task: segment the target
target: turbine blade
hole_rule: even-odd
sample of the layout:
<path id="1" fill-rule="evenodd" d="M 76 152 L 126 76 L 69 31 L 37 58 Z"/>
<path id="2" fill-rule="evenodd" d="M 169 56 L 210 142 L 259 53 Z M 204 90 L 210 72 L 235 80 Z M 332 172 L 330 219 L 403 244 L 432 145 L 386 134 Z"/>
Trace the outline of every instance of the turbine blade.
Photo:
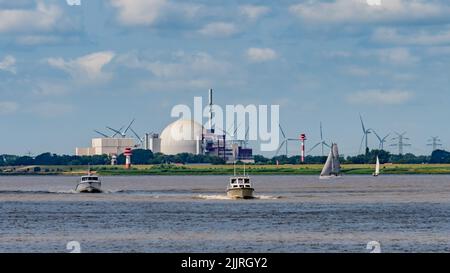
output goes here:
<path id="1" fill-rule="evenodd" d="M 323 140 L 323 131 L 322 122 L 320 122 L 320 138 L 322 142 Z"/>
<path id="2" fill-rule="evenodd" d="M 311 148 L 306 152 L 309 153 L 312 151 L 321 144 L 323 143 L 320 142 L 316 144 Z"/>
<path id="3" fill-rule="evenodd" d="M 116 133 L 113 135 L 113 137 L 118 134 L 121 134 L 121 132 L 117 130 L 107 126 L 106 128 Z"/>
<path id="4" fill-rule="evenodd" d="M 287 140 L 284 140 L 280 145 L 277 150 L 275 156 L 278 156 L 279 152 Z"/>
<path id="5" fill-rule="evenodd" d="M 366 133 L 366 131 L 363 120 L 361 114 L 360 115 L 360 119 L 362 127 L 363 132 Z"/>
<path id="6" fill-rule="evenodd" d="M 284 139 L 286 138 L 286 136 L 280 124 L 279 123 L 279 127 L 281 132 Z"/>
<path id="7" fill-rule="evenodd" d="M 143 142 L 140 136 L 131 128 L 130 129 L 136 137 L 141 143 L 142 145 Z"/>
<path id="8" fill-rule="evenodd" d="M 364 138 L 367 136 L 364 134 L 361 141 L 359 149 L 359 154 L 361 154 L 362 144 L 363 146 Z"/>
<path id="9" fill-rule="evenodd" d="M 134 118 L 130 123 L 126 129 L 123 133 L 122 135 L 125 135 L 128 131 L 134 122 L 135 120 Z"/>
<path id="10" fill-rule="evenodd" d="M 372 130 L 380 142 L 382 142 L 382 140 L 380 136 L 378 135 L 376 131 L 372 129 Z"/>
<path id="11" fill-rule="evenodd" d="M 93 131 L 97 133 L 100 135 L 104 136 L 105 138 L 109 138 L 109 136 L 99 131 L 95 130 Z"/>

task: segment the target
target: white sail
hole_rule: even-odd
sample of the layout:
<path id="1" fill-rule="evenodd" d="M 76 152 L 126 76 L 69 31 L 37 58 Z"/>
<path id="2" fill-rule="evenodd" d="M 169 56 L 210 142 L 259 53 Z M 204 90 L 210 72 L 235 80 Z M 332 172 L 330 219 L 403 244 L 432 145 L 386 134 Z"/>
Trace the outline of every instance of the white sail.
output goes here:
<path id="1" fill-rule="evenodd" d="M 380 171 L 380 163 L 379 158 L 377 155 L 376 162 L 375 175 L 379 175 Z"/>
<path id="2" fill-rule="evenodd" d="M 322 177 L 333 176 L 337 176 L 339 175 L 341 170 L 340 166 L 339 155 L 337 144 L 332 144 L 332 146 L 326 162 L 324 166 L 320 175 Z"/>
<path id="3" fill-rule="evenodd" d="M 341 169 L 340 164 L 338 148 L 337 144 L 333 144 L 332 148 L 333 154 L 333 167 L 332 174 L 338 175 L 339 174 L 340 174 Z"/>
<path id="4" fill-rule="evenodd" d="M 331 149 L 325 164 L 320 175 L 321 176 L 330 176 L 332 172 L 333 166 L 333 152 Z"/>

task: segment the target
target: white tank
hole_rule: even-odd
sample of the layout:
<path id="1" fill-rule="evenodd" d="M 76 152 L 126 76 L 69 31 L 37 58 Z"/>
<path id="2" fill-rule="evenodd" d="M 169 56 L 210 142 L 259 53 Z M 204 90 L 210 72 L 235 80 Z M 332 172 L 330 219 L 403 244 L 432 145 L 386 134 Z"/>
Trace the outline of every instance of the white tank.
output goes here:
<path id="1" fill-rule="evenodd" d="M 202 125 L 192 120 L 179 120 L 172 123 L 165 128 L 162 132 L 160 137 L 161 139 L 161 153 L 168 155 L 173 155 L 181 153 L 185 153 L 198 154 L 198 141 L 202 139 L 202 135 L 204 131 L 204 129 Z"/>

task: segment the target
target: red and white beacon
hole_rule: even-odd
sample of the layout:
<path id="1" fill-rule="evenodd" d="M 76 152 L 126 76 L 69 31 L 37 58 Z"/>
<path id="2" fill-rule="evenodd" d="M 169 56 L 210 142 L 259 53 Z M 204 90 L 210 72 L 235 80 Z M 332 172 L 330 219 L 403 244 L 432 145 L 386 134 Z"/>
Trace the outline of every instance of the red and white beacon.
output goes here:
<path id="1" fill-rule="evenodd" d="M 306 134 L 302 133 L 299 138 L 301 142 L 301 163 L 304 163 L 305 161 L 305 140 L 307 140 L 306 138 Z"/>
<path id="2" fill-rule="evenodd" d="M 132 149 L 130 148 L 125 148 L 124 154 L 125 158 L 125 167 L 126 169 L 130 169 L 131 167 L 131 163 Z"/>

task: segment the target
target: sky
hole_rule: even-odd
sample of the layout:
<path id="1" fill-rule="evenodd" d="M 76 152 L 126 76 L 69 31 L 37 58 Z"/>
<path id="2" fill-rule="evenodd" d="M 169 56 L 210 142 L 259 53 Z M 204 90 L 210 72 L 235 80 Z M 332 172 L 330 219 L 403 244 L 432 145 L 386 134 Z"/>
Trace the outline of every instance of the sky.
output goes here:
<path id="1" fill-rule="evenodd" d="M 280 123 L 288 137 L 297 138 L 301 132 L 307 135 L 307 148 L 320 141 L 319 125 L 322 121 L 325 140 L 337 142 L 343 155 L 353 155 L 359 152 L 362 134 L 359 113 L 363 116 L 367 128 L 372 128 L 382 135 L 406 131 L 412 145 L 404 151 L 428 155 L 432 149 L 426 145 L 431 136 L 440 136 L 444 148 L 450 148 L 450 126 L 446 126 L 450 112 L 449 102 L 450 40 L 450 1 L 390 0 L 377 5 L 375 0 L 307 0 L 252 1 L 236 0 L 82 0 L 80 6 L 69 6 L 66 0 L 0 0 L 0 154 L 38 154 L 45 152 L 73 154 L 76 147 L 88 147 L 96 129 L 106 132 L 105 126 L 120 127 L 136 117 L 134 129 L 141 134 L 148 132 L 159 132 L 174 119 L 169 115 L 173 106 L 179 104 L 192 105 L 194 96 L 207 96 L 207 89 L 215 89 L 215 103 L 219 105 L 233 104 L 280 105 Z M 290 143 L 290 155 L 299 154 L 299 143 Z M 368 136 L 370 148 L 378 148 L 378 142 L 373 134 Z M 385 147 L 396 153 L 395 147 L 389 147 L 390 141 Z M 257 154 L 259 145 L 253 144 Z M 320 154 L 320 148 L 311 153 Z"/>

